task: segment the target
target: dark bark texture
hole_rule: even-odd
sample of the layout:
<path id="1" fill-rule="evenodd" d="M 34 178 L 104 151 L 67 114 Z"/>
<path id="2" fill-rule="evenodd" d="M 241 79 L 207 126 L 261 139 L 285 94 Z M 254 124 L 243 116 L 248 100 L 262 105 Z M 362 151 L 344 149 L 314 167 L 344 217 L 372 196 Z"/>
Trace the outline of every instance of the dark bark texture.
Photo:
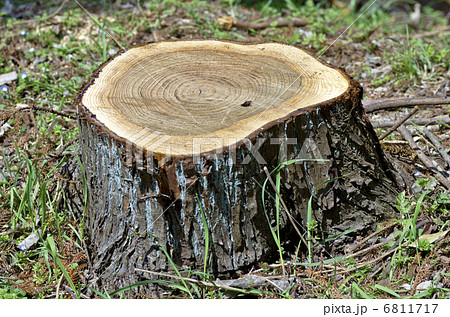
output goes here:
<path id="1" fill-rule="evenodd" d="M 263 208 L 262 186 L 266 179 L 264 165 L 271 171 L 283 160 L 302 159 L 326 159 L 326 162 L 306 161 L 286 166 L 281 172 L 281 195 L 296 220 L 306 229 L 308 199 L 313 194 L 313 217 L 318 223 L 316 230 L 322 238 L 332 237 L 349 229 L 357 228 L 354 232 L 331 241 L 324 247 L 332 254 L 337 254 L 357 235 L 362 235 L 374 229 L 379 222 L 392 216 L 395 211 L 395 199 L 400 189 L 392 169 L 385 158 L 373 129 L 365 114 L 361 104 L 362 88 L 354 82 L 345 94 L 330 102 L 299 110 L 288 118 L 282 119 L 236 146 L 221 153 L 209 153 L 196 158 L 173 158 L 158 168 L 148 168 L 149 163 L 159 164 L 156 159 L 141 160 L 143 154 L 131 147 L 135 159 L 130 161 L 123 155 L 130 150 L 126 143 L 112 135 L 94 120 L 86 110 L 79 121 L 81 153 L 88 190 L 88 205 L 86 219 L 86 229 L 89 237 L 96 283 L 98 289 L 111 291 L 153 277 L 134 270 L 138 268 L 153 271 L 172 271 L 163 247 L 177 265 L 203 272 L 207 231 L 210 237 L 208 255 L 208 272 L 217 275 L 231 275 L 238 270 L 245 269 L 264 261 L 276 261 L 277 249 L 269 226 L 276 227 L 275 191 L 267 184 Z M 289 220 L 285 211 L 280 209 L 280 234 L 287 250 L 298 245 L 300 239 Z"/>

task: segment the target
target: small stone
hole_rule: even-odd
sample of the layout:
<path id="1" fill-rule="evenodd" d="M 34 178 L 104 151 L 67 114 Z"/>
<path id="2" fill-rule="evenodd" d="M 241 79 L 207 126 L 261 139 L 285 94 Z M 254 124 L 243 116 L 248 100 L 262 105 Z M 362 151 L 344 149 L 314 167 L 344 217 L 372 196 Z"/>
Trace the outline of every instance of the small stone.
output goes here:
<path id="1" fill-rule="evenodd" d="M 8 123 L 5 123 L 0 126 L 0 137 L 4 135 L 11 127 Z M 0 123 L 1 124 L 1 121 Z"/>
<path id="2" fill-rule="evenodd" d="M 382 60 L 381 57 L 377 56 L 367 56 L 366 59 L 366 64 L 367 66 L 373 68 L 371 67 L 380 66 L 382 64 Z"/>
<path id="3" fill-rule="evenodd" d="M 387 92 L 387 88 L 385 87 L 379 87 L 375 89 L 374 89 L 373 93 L 383 93 Z"/>
<path id="4" fill-rule="evenodd" d="M 40 230 L 38 230 L 38 233 L 33 232 L 18 245 L 17 246 L 18 249 L 22 251 L 24 251 L 30 248 L 34 245 L 39 241 Z"/>
<path id="5" fill-rule="evenodd" d="M 9 73 L 4 74 L 0 74 L 0 85 L 2 85 L 10 83 L 16 80 L 17 78 L 17 73 L 14 71 Z"/>
<path id="6" fill-rule="evenodd" d="M 425 290 L 433 286 L 432 283 L 432 281 L 425 281 L 421 283 L 417 286 L 417 290 Z"/>

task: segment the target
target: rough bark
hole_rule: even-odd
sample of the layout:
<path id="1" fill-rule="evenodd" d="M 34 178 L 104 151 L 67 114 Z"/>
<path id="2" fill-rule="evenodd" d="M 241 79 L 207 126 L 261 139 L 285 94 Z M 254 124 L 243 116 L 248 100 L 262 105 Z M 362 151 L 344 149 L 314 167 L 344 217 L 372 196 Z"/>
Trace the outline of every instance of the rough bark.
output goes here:
<path id="1" fill-rule="evenodd" d="M 275 191 L 267 185 L 263 207 L 262 186 L 266 179 L 264 165 L 271 171 L 282 161 L 297 159 L 326 159 L 327 161 L 304 161 L 289 165 L 281 170 L 281 194 L 293 217 L 306 229 L 308 199 L 313 194 L 313 218 L 318 222 L 317 233 L 324 239 L 356 227 L 356 232 L 330 241 L 326 246 L 327 251 L 336 254 L 354 237 L 373 230 L 379 222 L 393 215 L 396 196 L 399 190 L 393 171 L 385 158 L 373 129 L 362 107 L 362 88 L 342 71 L 338 70 L 348 81 L 348 89 L 332 99 L 302 107 L 255 129 L 253 133 L 235 143 L 224 146 L 217 150 L 186 155 L 160 156 L 114 133 L 83 104 L 83 95 L 103 70 L 104 64 L 84 88 L 78 102 L 81 152 L 88 188 L 87 231 L 89 235 L 91 247 L 95 251 L 94 264 L 98 288 L 112 290 L 132 284 L 150 276 L 135 272 L 135 268 L 156 271 L 172 270 L 163 249 L 165 249 L 177 265 L 202 271 L 206 251 L 208 251 L 208 272 L 218 275 L 231 275 L 238 270 L 276 259 L 278 253 L 269 227 L 275 227 Z M 300 240 L 283 209 L 280 214 L 280 234 L 286 250 L 293 250 Z M 210 249 L 205 251 L 206 229 L 210 234 Z M 205 228 L 202 213 L 208 223 Z"/>

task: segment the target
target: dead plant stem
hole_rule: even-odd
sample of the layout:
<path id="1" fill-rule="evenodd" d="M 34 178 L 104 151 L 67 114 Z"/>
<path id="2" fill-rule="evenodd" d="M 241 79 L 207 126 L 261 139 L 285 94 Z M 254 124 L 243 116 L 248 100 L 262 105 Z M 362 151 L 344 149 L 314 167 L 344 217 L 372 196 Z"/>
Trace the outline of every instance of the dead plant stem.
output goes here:
<path id="1" fill-rule="evenodd" d="M 427 168 L 434 172 L 437 180 L 448 189 L 450 190 L 450 181 L 444 177 L 442 173 L 446 173 L 440 167 L 439 165 L 435 164 L 429 159 L 415 142 L 412 137 L 412 136 L 409 132 L 403 124 L 398 130 L 409 144 L 412 150 L 414 150 L 419 158 Z"/>
<path id="2" fill-rule="evenodd" d="M 379 99 L 375 99 L 363 100 L 363 106 L 366 112 L 373 112 L 378 110 L 387 109 L 392 109 L 402 107 L 422 106 L 441 105 L 450 104 L 450 98 L 439 98 L 421 97 L 416 98 L 401 98 Z"/>
<path id="3" fill-rule="evenodd" d="M 400 119 L 390 128 L 377 139 L 382 140 L 393 132 L 401 125 L 417 112 L 419 110 L 419 106 L 415 106 L 412 111 L 410 111 L 407 115 Z"/>
<path id="4" fill-rule="evenodd" d="M 424 133 L 427 137 L 433 144 L 441 155 L 444 160 L 447 164 L 448 167 L 450 167 L 450 157 L 447 153 L 442 145 L 438 139 L 430 130 L 425 127 L 424 126 L 423 131 Z"/>

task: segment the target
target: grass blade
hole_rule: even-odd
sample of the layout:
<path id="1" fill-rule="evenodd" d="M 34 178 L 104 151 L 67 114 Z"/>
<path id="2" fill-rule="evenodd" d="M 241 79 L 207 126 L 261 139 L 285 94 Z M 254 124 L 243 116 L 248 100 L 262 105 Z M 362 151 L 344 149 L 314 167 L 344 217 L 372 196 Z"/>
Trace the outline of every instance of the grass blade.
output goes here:
<path id="1" fill-rule="evenodd" d="M 187 291 L 189 294 L 189 291 L 183 287 L 175 283 L 170 281 L 160 280 L 144 280 L 146 281 L 141 281 L 114 291 L 106 295 L 107 297 L 105 298 L 110 298 L 110 296 L 112 296 L 120 294 L 126 291 L 132 290 L 134 288 L 138 287 L 142 285 L 151 284 L 167 284 L 174 288 L 179 289 L 185 292 Z M 105 296 L 105 294 L 103 294 L 99 296 Z M 95 292 L 100 294 L 102 294 L 99 292 Z"/>
<path id="2" fill-rule="evenodd" d="M 74 292 L 77 298 L 81 298 L 80 297 L 79 293 L 66 269 L 62 263 L 58 255 L 57 256 L 56 246 L 54 240 L 52 236 L 48 236 L 47 239 L 47 249 L 50 253 L 54 260 L 61 270 L 65 278 Z"/>
<path id="3" fill-rule="evenodd" d="M 103 299 L 111 299 L 111 298 L 108 293 L 104 294 L 88 286 L 86 287 L 89 289 L 99 296 Z"/>
<path id="4" fill-rule="evenodd" d="M 388 288 L 378 284 L 374 285 L 374 288 L 389 294 L 397 298 L 401 298 L 401 296 L 394 291 Z"/>
<path id="5" fill-rule="evenodd" d="M 356 226 L 355 228 L 349 229 L 331 237 L 327 238 L 322 241 L 321 240 L 321 244 L 329 242 L 334 240 L 340 237 L 348 234 L 357 230 Z"/>
<path id="6" fill-rule="evenodd" d="M 415 207 L 414 216 L 411 223 L 410 240 L 411 242 L 416 241 L 418 237 L 418 233 L 416 228 L 416 224 L 418 216 L 419 215 L 423 200 L 428 193 L 428 191 L 425 191 L 418 199 Z"/>
<path id="7" fill-rule="evenodd" d="M 367 294 L 354 282 L 352 284 L 352 289 L 354 289 L 362 298 L 367 299 L 373 299 L 373 297 L 372 297 Z"/>
<path id="8" fill-rule="evenodd" d="M 330 259 L 325 260 L 322 262 L 310 262 L 298 263 L 294 263 L 295 265 L 306 266 L 318 266 L 324 264 L 328 264 L 337 263 L 347 259 L 347 256 L 345 255 L 337 257 Z"/>
<path id="9" fill-rule="evenodd" d="M 205 213 L 204 212 L 199 198 L 197 193 L 196 192 L 196 196 L 200 209 L 203 223 L 203 227 L 205 232 L 205 248 L 204 265 L 203 272 L 204 276 L 204 280 L 206 279 L 207 275 L 208 256 L 210 239 L 210 234 L 207 222 Z"/>
<path id="10" fill-rule="evenodd" d="M 177 275 L 180 279 L 182 282 L 184 286 L 183 290 L 187 293 L 188 293 L 191 298 L 194 298 L 187 285 L 184 279 L 180 273 L 177 267 L 171 258 L 167 251 L 161 243 L 159 239 L 155 236 L 149 233 L 150 236 L 157 240 L 161 247 L 167 259 L 169 260 L 170 264 L 175 271 Z"/>
<path id="11" fill-rule="evenodd" d="M 283 253 L 279 234 L 280 231 L 279 226 L 279 208 L 280 202 L 277 194 L 275 198 L 276 214 L 276 223 L 277 233 L 273 230 L 269 216 L 266 209 L 265 202 L 265 195 L 267 182 L 269 181 L 269 177 L 267 177 L 262 186 L 262 199 L 263 209 L 272 235 L 277 246 L 280 258 L 280 263 L 284 269 L 284 263 L 283 259 L 282 254 Z M 300 162 L 313 161 L 320 162 L 324 162 L 329 161 L 326 159 L 293 159 L 278 164 L 278 166 L 273 169 L 268 175 L 276 174 L 276 187 L 279 193 L 280 183 L 281 183 L 280 174 L 281 169 L 289 165 Z"/>

